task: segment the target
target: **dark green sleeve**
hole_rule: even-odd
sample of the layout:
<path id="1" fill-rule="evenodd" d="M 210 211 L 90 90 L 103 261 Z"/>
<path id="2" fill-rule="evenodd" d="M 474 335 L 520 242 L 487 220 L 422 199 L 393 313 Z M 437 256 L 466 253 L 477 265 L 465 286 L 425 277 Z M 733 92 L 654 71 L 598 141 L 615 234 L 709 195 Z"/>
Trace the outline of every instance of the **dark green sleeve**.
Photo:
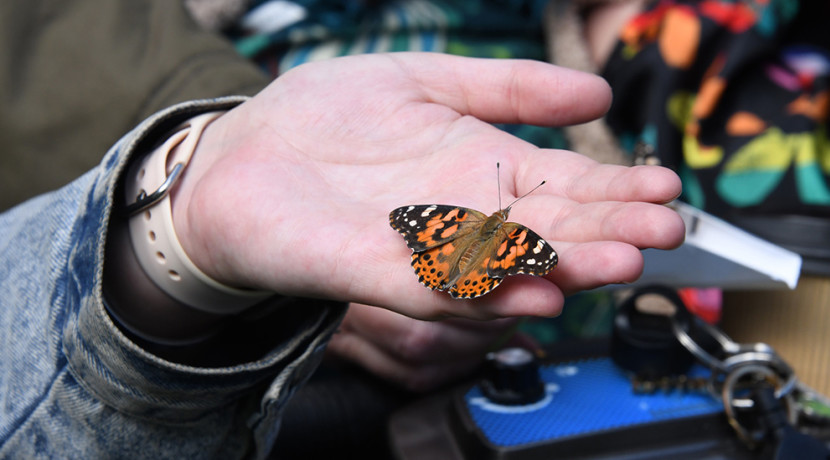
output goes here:
<path id="1" fill-rule="evenodd" d="M 93 167 L 113 143 L 149 115 L 181 101 L 228 95 L 253 95 L 270 81 L 259 69 L 237 54 L 227 40 L 197 27 L 178 0 L 5 0 L 0 3 L 0 25 L 3 35 L 0 48 L 0 210 L 5 209 L 27 198 L 61 186 Z"/>

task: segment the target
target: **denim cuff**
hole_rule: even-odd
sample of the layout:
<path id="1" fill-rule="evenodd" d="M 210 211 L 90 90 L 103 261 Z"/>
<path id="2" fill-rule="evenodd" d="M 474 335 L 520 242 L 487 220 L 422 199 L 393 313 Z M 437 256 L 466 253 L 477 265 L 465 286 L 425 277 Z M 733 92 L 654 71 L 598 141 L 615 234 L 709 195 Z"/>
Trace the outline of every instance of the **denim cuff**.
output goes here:
<path id="1" fill-rule="evenodd" d="M 226 367 L 195 367 L 170 362 L 153 355 L 129 339 L 113 322 L 105 308 L 102 295 L 102 277 L 107 226 L 113 207 L 115 190 L 120 177 L 136 152 L 145 151 L 165 133 L 183 120 L 204 112 L 231 108 L 247 99 L 240 96 L 181 104 L 154 115 L 121 140 L 102 161 L 100 173 L 92 183 L 72 231 L 74 244 L 68 262 L 67 296 L 77 298 L 78 310 L 69 312 L 62 335 L 63 348 L 70 372 L 84 389 L 117 411 L 141 418 L 172 422 L 193 422 L 209 412 L 239 400 L 257 386 L 263 386 L 260 403 L 262 414 L 274 411 L 270 403 L 283 400 L 282 394 L 303 381 L 313 371 L 323 347 L 345 313 L 345 306 L 339 303 L 316 301 L 303 302 L 302 308 L 282 308 L 280 325 L 274 333 L 277 337 L 272 348 L 258 359 Z M 258 415 L 248 421 L 255 426 Z M 83 280 L 95 279 L 94 284 Z"/>

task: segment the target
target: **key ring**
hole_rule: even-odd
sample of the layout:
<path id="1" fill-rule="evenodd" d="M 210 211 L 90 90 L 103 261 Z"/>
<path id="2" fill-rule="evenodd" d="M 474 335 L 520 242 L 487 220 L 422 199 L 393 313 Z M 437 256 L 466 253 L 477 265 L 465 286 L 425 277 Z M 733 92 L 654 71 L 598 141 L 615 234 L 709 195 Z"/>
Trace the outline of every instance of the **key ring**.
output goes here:
<path id="1" fill-rule="evenodd" d="M 696 318 L 694 324 L 711 337 L 716 340 L 725 354 L 731 356 L 748 352 L 765 353 L 772 356 L 777 356 L 773 348 L 767 344 L 760 342 L 749 344 L 741 344 L 733 340 L 723 332 L 717 328 Z M 704 363 L 709 367 L 724 372 L 729 370 L 727 363 L 713 356 L 698 344 L 682 327 L 680 323 L 671 318 L 672 329 L 676 337 L 687 350 L 700 361 Z"/>
<path id="2" fill-rule="evenodd" d="M 763 366 L 776 372 L 777 377 L 785 376 L 785 379 L 781 385 L 776 387 L 775 397 L 779 399 L 790 394 L 795 387 L 797 381 L 794 370 L 774 351 L 772 353 L 752 351 L 747 351 L 729 357 L 723 361 L 728 373 L 735 373 L 738 369 L 750 366 Z"/>
<path id="3" fill-rule="evenodd" d="M 679 342 L 697 359 L 712 369 L 724 370 L 722 362 L 710 354 L 691 338 L 687 331 L 683 329 L 681 324 L 672 317 L 671 322 L 672 329 Z M 703 328 L 707 333 L 718 341 L 722 349 L 726 350 L 731 347 L 735 343 L 724 334 L 714 328 L 709 327 L 708 323 L 702 323 Z"/>
<path id="4" fill-rule="evenodd" d="M 671 321 L 672 329 L 679 342 L 694 356 L 713 371 L 710 381 L 710 391 L 717 397 L 716 383 L 721 374 L 728 375 L 732 373 L 739 367 L 751 365 L 763 366 L 775 371 L 778 377 L 785 382 L 776 388 L 775 395 L 779 399 L 791 393 L 796 386 L 797 380 L 793 370 L 770 345 L 760 342 L 748 344 L 741 344 L 733 340 L 723 332 L 717 328 L 696 318 L 694 324 L 702 331 L 706 333 L 718 343 L 726 358 L 722 360 L 715 357 L 698 344 L 682 326 L 679 322 L 672 317 Z"/>
<path id="5" fill-rule="evenodd" d="M 735 408 L 748 409 L 754 406 L 753 400 L 749 398 L 735 398 L 735 392 L 744 389 L 739 387 L 742 379 L 749 376 L 759 377 L 772 385 L 776 390 L 776 398 L 781 399 L 786 408 L 789 423 L 795 424 L 798 418 L 797 409 L 790 391 L 782 392 L 782 396 L 777 396 L 781 388 L 791 384 L 786 380 L 782 386 L 780 376 L 771 368 L 762 364 L 745 364 L 731 371 L 725 378 L 721 392 L 721 396 L 728 422 L 733 428 L 740 439 L 748 446 L 752 448 L 760 442 L 764 435 L 763 430 L 749 431 L 739 420 Z M 750 382 L 754 385 L 758 382 Z"/>

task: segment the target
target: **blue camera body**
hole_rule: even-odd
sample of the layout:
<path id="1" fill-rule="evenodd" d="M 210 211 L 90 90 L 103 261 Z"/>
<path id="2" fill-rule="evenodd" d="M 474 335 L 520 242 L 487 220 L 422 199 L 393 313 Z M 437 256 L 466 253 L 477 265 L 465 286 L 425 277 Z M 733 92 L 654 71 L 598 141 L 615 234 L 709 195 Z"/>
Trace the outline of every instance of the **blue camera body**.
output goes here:
<path id="1" fill-rule="evenodd" d="M 633 391 L 629 375 L 617 366 L 609 356 L 542 364 L 539 372 L 545 387 L 545 396 L 539 401 L 524 405 L 499 405 L 487 399 L 478 383 L 463 386 L 420 402 L 394 414 L 390 422 L 390 438 L 393 451 L 398 459 L 444 458 L 449 459 L 508 459 L 512 460 L 555 459 L 733 459 L 754 458 L 752 453 L 739 442 L 727 421 L 722 403 L 704 390 L 688 391 L 672 388 L 644 394 Z M 708 376 L 708 369 L 696 365 L 686 374 L 691 378 Z"/>
<path id="2" fill-rule="evenodd" d="M 705 391 L 689 392 L 671 388 L 646 394 L 634 393 L 628 375 L 616 366 L 610 358 L 604 357 L 541 366 L 540 374 L 547 393 L 541 401 L 524 406 L 505 406 L 491 403 L 482 393 L 477 385 L 455 395 L 453 409 L 457 416 L 457 437 L 466 438 L 467 447 L 478 445 L 470 454 L 493 458 L 535 458 L 535 454 L 549 455 L 553 458 L 599 455 L 610 452 L 618 455 L 628 450 L 637 451 L 644 445 L 676 447 L 680 443 L 699 440 L 709 432 L 728 432 L 722 404 Z M 696 367 L 687 375 L 704 377 L 709 373 L 705 368 Z"/>

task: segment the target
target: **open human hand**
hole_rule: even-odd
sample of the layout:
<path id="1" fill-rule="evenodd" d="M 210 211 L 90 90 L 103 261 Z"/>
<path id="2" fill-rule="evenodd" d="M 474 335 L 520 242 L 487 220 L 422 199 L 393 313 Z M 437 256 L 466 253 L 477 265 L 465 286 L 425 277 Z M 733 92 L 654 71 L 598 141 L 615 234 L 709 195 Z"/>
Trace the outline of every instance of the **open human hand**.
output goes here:
<path id="1" fill-rule="evenodd" d="M 231 285 L 268 289 L 289 295 L 320 297 L 377 305 L 419 319 L 436 319 L 455 316 L 482 319 L 512 316 L 558 314 L 566 293 L 610 283 L 633 281 L 643 268 L 639 247 L 673 248 L 683 242 L 683 221 L 663 204 L 680 194 L 678 176 L 664 168 L 601 165 L 581 155 L 567 151 L 539 149 L 488 124 L 494 122 L 558 125 L 584 122 L 602 115 L 610 103 L 610 89 L 601 78 L 537 62 L 469 59 L 441 54 L 401 54 L 356 56 L 303 65 L 286 73 L 255 97 L 216 120 L 206 130 L 183 179 L 173 196 L 174 223 L 183 246 L 195 264 L 215 279 Z M 445 293 L 425 289 L 411 270 L 409 249 L 388 223 L 389 211 L 403 205 L 436 203 L 463 206 L 491 214 L 498 206 L 495 164 L 501 163 L 501 199 L 504 204 L 547 179 L 547 184 L 514 206 L 510 220 L 526 225 L 547 240 L 559 254 L 559 267 L 545 277 L 509 276 L 497 290 L 473 300 L 454 300 Z"/>

